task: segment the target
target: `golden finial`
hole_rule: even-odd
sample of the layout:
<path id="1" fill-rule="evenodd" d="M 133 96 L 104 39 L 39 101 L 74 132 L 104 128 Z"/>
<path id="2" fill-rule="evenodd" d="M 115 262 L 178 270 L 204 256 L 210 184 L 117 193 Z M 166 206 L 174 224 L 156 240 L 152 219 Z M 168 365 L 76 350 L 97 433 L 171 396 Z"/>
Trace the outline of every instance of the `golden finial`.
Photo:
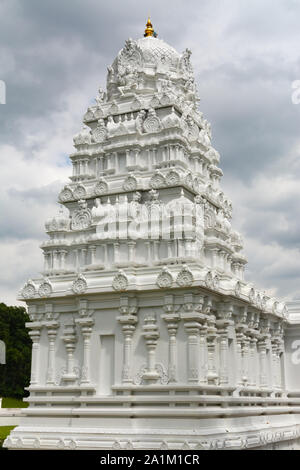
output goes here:
<path id="1" fill-rule="evenodd" d="M 152 37 L 154 34 L 154 30 L 152 24 L 150 20 L 150 17 L 148 17 L 148 20 L 146 24 L 146 28 L 145 30 L 144 37 Z"/>

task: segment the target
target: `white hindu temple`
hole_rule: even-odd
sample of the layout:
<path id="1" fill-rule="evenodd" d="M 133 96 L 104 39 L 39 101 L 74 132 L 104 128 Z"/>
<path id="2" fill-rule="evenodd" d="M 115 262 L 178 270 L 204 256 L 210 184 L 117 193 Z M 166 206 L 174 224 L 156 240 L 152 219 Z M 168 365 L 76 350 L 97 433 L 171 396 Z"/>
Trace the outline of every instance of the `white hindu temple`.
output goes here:
<path id="1" fill-rule="evenodd" d="M 89 107 L 84 117 L 82 130 L 74 137 L 75 152 L 70 155 L 74 173 L 59 195 L 60 213 L 46 222 L 47 240 L 41 246 L 44 256 L 44 269 L 41 277 L 28 280 L 19 295 L 27 304 L 31 322 L 27 324 L 33 342 L 29 407 L 23 410 L 21 422 L 4 442 L 6 447 L 16 449 L 276 449 L 300 449 L 300 355 L 297 363 L 300 346 L 300 314 L 291 315 L 284 304 L 244 280 L 245 259 L 241 235 L 231 227 L 232 205 L 220 186 L 222 171 L 219 167 L 220 155 L 212 146 L 210 125 L 198 108 L 198 97 L 188 48 L 181 54 L 157 36 L 149 19 L 143 37 L 136 40 L 128 39 L 108 70 L 106 92 L 100 88 L 94 106 Z"/>

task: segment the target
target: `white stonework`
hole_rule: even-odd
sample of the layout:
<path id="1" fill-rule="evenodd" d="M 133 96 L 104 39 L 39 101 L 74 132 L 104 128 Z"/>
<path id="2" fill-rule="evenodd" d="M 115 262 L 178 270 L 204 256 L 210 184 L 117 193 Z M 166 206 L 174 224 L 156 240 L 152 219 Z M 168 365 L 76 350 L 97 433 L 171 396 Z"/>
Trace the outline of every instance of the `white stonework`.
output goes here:
<path id="1" fill-rule="evenodd" d="M 23 410 L 20 424 L 5 441 L 5 447 L 23 449 L 193 449 L 300 448 L 300 390 L 299 367 L 291 365 L 291 354 L 285 350 L 300 330 L 292 326 L 285 306 L 244 280 L 244 268 L 247 261 L 242 252 L 242 237 L 231 227 L 232 205 L 220 187 L 222 172 L 218 166 L 220 155 L 211 145 L 211 127 L 197 107 L 198 98 L 188 49 L 180 54 L 162 40 L 150 36 L 135 41 L 129 39 L 108 70 L 106 91 L 99 89 L 95 105 L 89 107 L 83 119 L 84 127 L 74 138 L 75 152 L 70 155 L 74 173 L 59 195 L 61 213 L 46 222 L 47 241 L 42 244 L 45 262 L 42 278 L 27 281 L 19 296 L 26 301 L 31 322 L 27 324 L 33 343 L 29 407 Z"/>

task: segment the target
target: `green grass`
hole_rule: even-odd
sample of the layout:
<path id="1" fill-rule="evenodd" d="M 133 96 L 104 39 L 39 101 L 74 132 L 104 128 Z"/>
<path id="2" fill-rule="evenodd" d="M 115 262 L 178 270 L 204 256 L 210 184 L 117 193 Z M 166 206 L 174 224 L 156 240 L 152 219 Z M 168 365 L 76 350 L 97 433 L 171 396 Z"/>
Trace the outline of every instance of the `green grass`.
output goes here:
<path id="1" fill-rule="evenodd" d="M 15 427 L 16 426 L 0 426 L 0 451 L 4 441 L 9 434 Z"/>
<path id="2" fill-rule="evenodd" d="M 3 398 L 2 401 L 2 408 L 24 408 L 28 407 L 28 403 L 22 401 L 22 400 L 14 398 Z"/>

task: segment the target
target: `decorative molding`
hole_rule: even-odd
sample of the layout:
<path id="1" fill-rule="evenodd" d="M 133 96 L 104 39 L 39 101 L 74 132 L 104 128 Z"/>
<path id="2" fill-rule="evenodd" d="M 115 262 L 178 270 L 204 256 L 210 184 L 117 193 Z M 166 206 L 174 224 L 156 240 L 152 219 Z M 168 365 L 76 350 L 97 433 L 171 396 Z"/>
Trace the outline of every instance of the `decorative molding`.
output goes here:
<path id="1" fill-rule="evenodd" d="M 119 291 L 124 291 L 127 289 L 129 281 L 128 282 L 128 278 L 123 270 L 119 270 L 118 274 L 115 276 L 112 282 L 112 286 L 114 290 Z"/>
<path id="2" fill-rule="evenodd" d="M 164 289 L 162 288 L 167 288 L 172 287 L 173 282 L 173 278 L 171 272 L 165 267 L 164 267 L 161 272 L 158 276 L 156 282 L 159 288 Z"/>
<path id="3" fill-rule="evenodd" d="M 88 286 L 86 278 L 82 275 L 84 274 L 79 274 L 76 280 L 75 279 L 72 285 L 72 289 L 75 294 L 81 294 L 85 292 L 86 292 Z"/>

